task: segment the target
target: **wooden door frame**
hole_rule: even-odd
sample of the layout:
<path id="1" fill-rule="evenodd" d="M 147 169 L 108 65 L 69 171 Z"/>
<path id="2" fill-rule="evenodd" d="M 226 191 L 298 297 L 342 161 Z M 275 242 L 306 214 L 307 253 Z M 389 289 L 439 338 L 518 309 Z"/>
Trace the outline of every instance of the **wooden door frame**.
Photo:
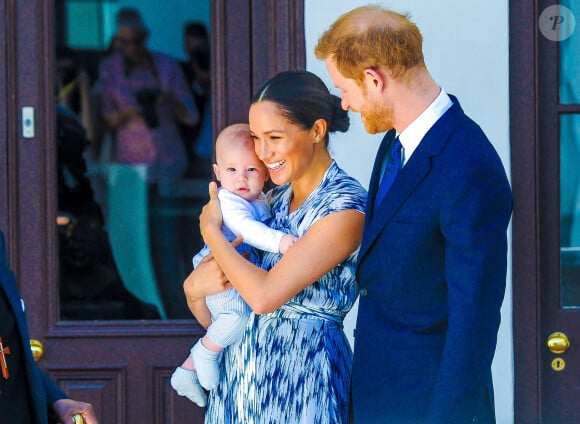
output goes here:
<path id="1" fill-rule="evenodd" d="M 6 64 L 3 68 L 6 72 L 0 72 L 0 130 L 1 128 L 0 138 L 0 229 L 8 228 L 8 205 L 12 205 L 8 201 L 8 194 L 12 191 L 9 185 L 13 183 L 9 176 L 9 168 L 3 164 L 9 163 L 13 159 L 10 155 L 14 152 L 8 149 L 8 140 L 13 138 L 10 132 L 14 130 L 9 124 L 11 120 L 8 115 L 9 111 L 9 81 L 12 80 L 13 69 Z M 8 57 L 8 52 L 13 53 L 13 43 L 8 44 L 9 39 L 7 26 L 10 21 L 8 13 L 9 8 L 5 1 L 0 1 L 0 28 L 6 28 L 6 31 L 0 31 L 0 57 L 4 58 Z M 6 240 L 9 248 L 10 246 L 10 240 Z"/>
<path id="2" fill-rule="evenodd" d="M 538 118 L 537 65 L 536 38 L 537 34 L 535 4 L 533 0 L 517 1 L 511 0 L 509 4 L 509 49 L 510 71 L 509 79 L 511 163 L 512 175 L 511 183 L 514 196 L 514 206 L 512 218 L 512 271 L 514 370 L 514 406 L 515 422 L 535 423 L 539 421 L 541 416 L 540 403 L 540 382 L 538 353 L 541 343 L 539 339 L 539 316 L 538 305 L 540 298 L 539 275 L 538 269 L 539 251 L 538 219 L 536 212 L 538 196 L 537 165 L 531 168 L 528 164 L 538 164 Z"/>
<path id="3" fill-rule="evenodd" d="M 40 322 L 29 322 L 30 334 L 44 334 L 49 325 L 56 317 L 56 310 L 51 310 L 45 306 L 53 302 L 57 296 L 56 290 L 44 290 L 43 280 L 57 281 L 56 251 L 54 218 L 56 214 L 56 193 L 51 197 L 40 186 L 56 186 L 56 175 L 48 165 L 56 160 L 56 149 L 51 149 L 45 140 L 54 140 L 55 129 L 52 60 L 52 38 L 49 32 L 52 28 L 52 5 L 47 2 L 38 3 L 32 0 L 13 1 L 9 0 L 4 2 L 3 24 L 6 50 L 4 58 L 12 58 L 3 65 L 7 70 L 3 95 L 2 116 L 6 118 L 4 136 L 0 146 L 7 154 L 5 180 L 6 191 L 0 205 L 0 224 L 6 234 L 11 266 L 19 282 L 21 294 L 28 300 L 28 307 L 38 308 L 45 319 Z M 29 140 L 22 137 L 21 111 L 23 106 L 32 106 L 35 110 L 35 137 Z M 29 266 L 31 261 L 40 266 Z M 28 25 L 36 21 L 39 25 Z M 36 166 L 40 158 L 41 167 Z M 29 193 L 40 193 L 39 197 Z"/>
<path id="4" fill-rule="evenodd" d="M 558 119 L 546 118 L 558 110 L 557 100 L 552 93 L 558 85 L 558 61 L 557 48 L 541 35 L 538 26 L 539 13 L 550 4 L 542 0 L 511 1 L 509 6 L 510 24 L 510 122 L 512 185 L 514 195 L 513 230 L 513 247 L 512 251 L 514 370 L 514 410 L 516 423 L 541 423 L 545 409 L 543 391 L 550 390 L 548 382 L 543 380 L 542 375 L 550 367 L 546 365 L 547 353 L 545 339 L 551 330 L 546 327 L 546 307 L 558 308 L 559 298 L 543 288 L 541 282 L 549 281 L 559 274 L 557 259 L 552 260 L 550 249 L 559 244 L 559 233 L 542 234 L 540 229 L 552 226 L 559 213 L 559 194 L 551 185 L 559 176 L 559 170 L 544 164 L 558 163 L 558 148 L 539 141 L 558 138 Z"/>
<path id="5" fill-rule="evenodd" d="M 216 135 L 226 125 L 236 122 L 247 122 L 251 96 L 269 77 L 280 71 L 291 69 L 305 69 L 306 63 L 304 24 L 304 4 L 303 0 L 251 1 L 248 8 L 248 0 L 212 0 L 212 67 L 221 71 L 212 75 L 213 128 Z M 239 36 L 244 33 L 252 34 L 250 39 Z"/>

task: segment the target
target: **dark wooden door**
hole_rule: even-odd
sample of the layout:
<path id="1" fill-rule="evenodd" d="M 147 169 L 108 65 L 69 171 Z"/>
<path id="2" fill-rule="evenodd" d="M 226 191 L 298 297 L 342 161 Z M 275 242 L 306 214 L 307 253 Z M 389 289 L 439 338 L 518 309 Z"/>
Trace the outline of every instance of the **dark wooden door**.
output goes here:
<path id="1" fill-rule="evenodd" d="M 59 249 L 57 233 L 56 128 L 54 81 L 53 3 L 22 0 L 2 2 L 2 26 L 0 33 L 5 34 L 2 68 L 3 82 L 2 143 L 2 230 L 8 235 L 11 267 L 15 270 L 26 306 L 31 337 L 41 342 L 44 348 L 38 363 L 71 397 L 92 403 L 102 423 L 168 423 L 179 422 L 202 423 L 204 411 L 174 393 L 169 384 L 170 372 L 183 360 L 191 344 L 201 333 L 201 329 L 194 320 L 63 320 L 59 291 Z M 24 110 L 33 110 L 33 116 L 23 116 Z"/>
<path id="2" fill-rule="evenodd" d="M 58 213 L 57 184 L 56 114 L 54 104 L 54 34 L 55 1 L 1 0 L 0 5 L 0 175 L 0 228 L 6 234 L 11 266 L 15 271 L 26 307 L 31 337 L 42 343 L 42 354 L 38 363 L 71 397 L 92 403 L 102 423 L 202 423 L 204 411 L 173 392 L 169 384 L 170 373 L 181 362 L 203 330 L 193 319 L 152 319 L 146 315 L 139 319 L 94 318 L 75 319 L 63 314 L 61 246 L 58 241 L 59 229 L 55 219 Z M 214 131 L 234 121 L 245 120 L 251 92 L 268 76 L 279 70 L 304 67 L 303 21 L 302 2 L 288 1 L 251 2 L 236 0 L 211 1 L 211 27 L 213 79 L 212 91 Z M 93 309 L 102 314 L 104 305 L 92 305 Z M 82 305 L 76 311 L 86 312 Z"/>
<path id="3" fill-rule="evenodd" d="M 580 11 L 580 2 L 560 2 L 570 9 L 564 9 L 546 1 L 528 2 L 511 2 L 511 91 L 513 184 L 515 199 L 513 222 L 513 278 L 515 363 L 515 399 L 516 423 L 580 423 L 579 387 L 580 373 L 580 175 L 578 165 L 580 158 L 580 52 L 577 47 L 580 43 L 580 33 L 570 25 Z"/>

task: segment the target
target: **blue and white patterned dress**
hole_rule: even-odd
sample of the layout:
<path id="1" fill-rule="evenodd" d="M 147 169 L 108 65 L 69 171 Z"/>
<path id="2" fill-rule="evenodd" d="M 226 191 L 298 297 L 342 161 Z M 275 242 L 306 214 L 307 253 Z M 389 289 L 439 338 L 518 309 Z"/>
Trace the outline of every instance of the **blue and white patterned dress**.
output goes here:
<path id="1" fill-rule="evenodd" d="M 218 387 L 211 392 L 205 422 L 211 424 L 338 424 L 347 422 L 352 352 L 342 326 L 343 319 L 355 302 L 358 292 L 355 275 L 357 249 L 347 259 L 274 312 L 262 315 L 252 314 L 242 340 L 224 351 L 222 379 Z M 346 175 L 333 160 L 319 185 L 296 211 L 289 213 L 291 189 L 288 184 L 273 189 L 268 195 L 274 216 L 270 224 L 273 228 L 302 237 L 317 220 L 333 212 L 348 210 L 365 211 L 366 191 L 356 180 Z M 271 269 L 282 256 L 274 253 L 264 253 L 262 265 L 263 269 Z"/>

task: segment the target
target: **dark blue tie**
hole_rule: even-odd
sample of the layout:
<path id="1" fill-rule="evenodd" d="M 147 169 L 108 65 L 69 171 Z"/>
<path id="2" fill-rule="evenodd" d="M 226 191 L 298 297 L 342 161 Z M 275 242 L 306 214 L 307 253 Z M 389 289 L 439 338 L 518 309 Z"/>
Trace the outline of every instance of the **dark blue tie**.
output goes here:
<path id="1" fill-rule="evenodd" d="M 374 209 L 376 209 L 387 194 L 393 183 L 401 168 L 401 154 L 402 146 L 398 137 L 395 139 L 389 155 L 379 187 L 375 198 Z"/>

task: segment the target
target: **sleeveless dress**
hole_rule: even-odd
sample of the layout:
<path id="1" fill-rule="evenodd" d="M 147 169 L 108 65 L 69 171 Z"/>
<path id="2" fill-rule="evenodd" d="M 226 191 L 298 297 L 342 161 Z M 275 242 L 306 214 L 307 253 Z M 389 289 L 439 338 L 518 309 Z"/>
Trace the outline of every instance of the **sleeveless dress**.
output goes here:
<path id="1" fill-rule="evenodd" d="M 347 259 L 272 313 L 257 315 L 252 313 L 241 342 L 225 349 L 220 384 L 211 392 L 205 420 L 209 424 L 338 424 L 347 422 L 352 356 L 352 351 L 343 330 L 343 319 L 355 302 L 359 291 L 354 277 L 358 249 Z M 319 219 L 333 212 L 353 209 L 365 213 L 366 191 L 356 180 L 348 176 L 333 161 L 319 185 L 296 211 L 289 214 L 291 188 L 289 184 L 273 188 L 268 196 L 273 212 L 272 227 L 301 237 Z M 272 253 L 263 253 L 262 268 L 271 269 L 282 256 Z"/>

